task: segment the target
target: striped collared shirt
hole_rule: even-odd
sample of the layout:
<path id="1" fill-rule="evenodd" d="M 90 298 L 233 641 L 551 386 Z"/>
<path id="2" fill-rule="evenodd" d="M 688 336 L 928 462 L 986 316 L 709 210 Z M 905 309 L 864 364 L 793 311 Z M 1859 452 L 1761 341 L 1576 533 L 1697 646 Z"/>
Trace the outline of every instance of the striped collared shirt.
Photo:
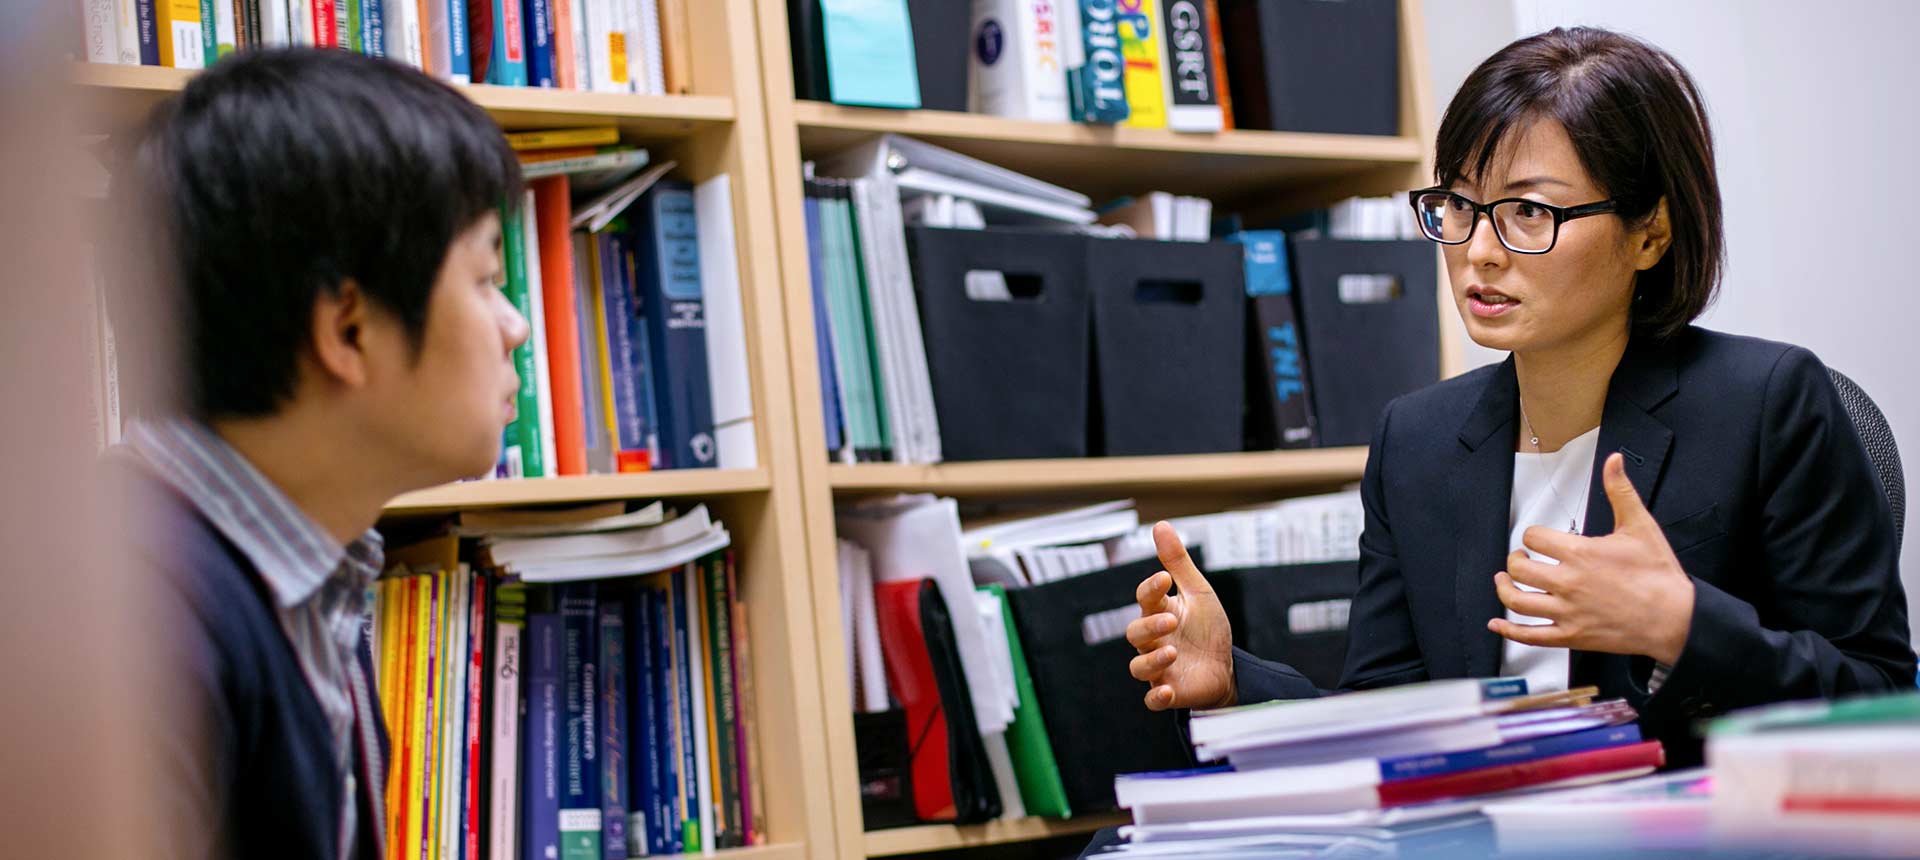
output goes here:
<path id="1" fill-rule="evenodd" d="M 385 781 L 373 721 L 374 706 L 356 652 L 368 626 L 367 591 L 381 569 L 385 552 L 381 535 L 371 529 L 344 547 L 234 448 L 204 424 L 176 419 L 135 422 L 128 432 L 128 444 L 170 485 L 187 499 L 257 570 L 275 603 L 276 613 L 331 730 L 331 745 L 344 782 L 340 831 L 342 857 L 353 857 L 359 823 L 354 745 L 361 743 L 372 809 L 380 810 Z"/>

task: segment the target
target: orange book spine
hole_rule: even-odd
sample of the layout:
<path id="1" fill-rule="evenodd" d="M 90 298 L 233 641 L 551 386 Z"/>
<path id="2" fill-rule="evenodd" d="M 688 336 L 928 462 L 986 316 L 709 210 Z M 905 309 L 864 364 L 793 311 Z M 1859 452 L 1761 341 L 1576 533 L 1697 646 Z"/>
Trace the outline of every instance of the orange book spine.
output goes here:
<path id="1" fill-rule="evenodd" d="M 553 17 L 552 36 L 555 68 L 554 75 L 559 88 L 571 90 L 588 89 L 589 82 L 578 81 L 576 51 L 582 48 L 575 43 L 574 17 L 577 12 L 573 0 L 551 0 L 550 13 Z"/>
<path id="2" fill-rule="evenodd" d="M 555 450 L 559 475 L 581 475 L 586 473 L 584 406 L 581 376 L 581 359 L 572 252 L 570 191 L 567 176 L 557 176 L 533 182 L 541 268 L 543 299 L 555 436 Z"/>
<path id="3" fill-rule="evenodd" d="M 1216 92 L 1216 98 L 1221 110 L 1223 123 L 1222 130 L 1231 130 L 1235 128 L 1233 116 L 1220 13 L 1217 0 L 1206 0 L 1206 6 L 1209 29 L 1209 40 Z"/>

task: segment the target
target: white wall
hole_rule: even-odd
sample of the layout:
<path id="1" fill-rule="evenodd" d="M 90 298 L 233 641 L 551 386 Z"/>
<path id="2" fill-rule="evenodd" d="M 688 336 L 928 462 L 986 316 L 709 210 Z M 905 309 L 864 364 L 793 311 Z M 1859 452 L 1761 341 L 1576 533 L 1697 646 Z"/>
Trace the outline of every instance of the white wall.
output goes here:
<path id="1" fill-rule="evenodd" d="M 1506 0 L 1502 2 L 1435 0 L 1426 5 L 1436 104 L 1443 108 L 1467 71 L 1509 38 L 1558 26 L 1593 25 L 1633 33 L 1672 53 L 1703 89 L 1716 142 L 1728 242 L 1728 259 L 1721 298 L 1702 321 L 1709 328 L 1799 343 L 1857 381 L 1880 405 L 1894 429 L 1910 474 L 1920 475 L 1920 307 L 1920 163 L 1920 55 L 1910 44 L 1920 29 L 1920 4 L 1904 0 L 1840 0 L 1822 3 L 1727 0 Z M 1920 590 L 1920 506 L 1909 505 L 1903 567 L 1911 614 Z M 1475 348 L 1469 362 L 1497 360 L 1502 355 Z M 1512 19 L 1500 20 L 1488 7 L 1511 4 Z M 1920 617 L 1910 618 L 1920 641 Z"/>

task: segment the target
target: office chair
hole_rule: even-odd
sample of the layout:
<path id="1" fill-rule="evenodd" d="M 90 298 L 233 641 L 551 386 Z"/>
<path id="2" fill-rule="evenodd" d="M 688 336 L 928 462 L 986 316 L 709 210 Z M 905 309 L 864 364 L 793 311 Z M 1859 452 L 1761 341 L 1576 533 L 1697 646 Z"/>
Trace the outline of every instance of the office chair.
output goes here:
<path id="1" fill-rule="evenodd" d="M 1829 368 L 1829 373 L 1846 410 L 1880 479 L 1891 509 L 1896 529 L 1896 552 L 1903 540 L 1905 497 L 1904 477 L 1899 454 L 1892 431 L 1882 412 L 1859 386 L 1839 371 Z"/>

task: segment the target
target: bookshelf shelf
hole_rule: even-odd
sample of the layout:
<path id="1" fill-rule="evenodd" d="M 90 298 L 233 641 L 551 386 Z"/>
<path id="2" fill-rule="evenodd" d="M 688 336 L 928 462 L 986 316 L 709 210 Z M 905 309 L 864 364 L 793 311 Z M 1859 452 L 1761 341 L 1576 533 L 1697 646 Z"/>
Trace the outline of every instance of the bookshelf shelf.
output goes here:
<path id="1" fill-rule="evenodd" d="M 1250 489 L 1282 491 L 1359 480 L 1368 452 L 1362 447 L 1284 451 L 1169 456 L 978 462 L 931 465 L 863 464 L 830 466 L 830 480 L 836 492 L 924 492 L 955 495 L 994 495 L 1093 490 L 1127 491 L 1146 490 L 1219 491 Z"/>
<path id="2" fill-rule="evenodd" d="M 619 127 L 626 137 L 645 140 L 682 139 L 732 123 L 736 115 L 734 99 L 717 95 L 653 96 L 582 92 L 536 88 L 471 85 L 457 88 L 509 130 L 609 124 Z M 130 66 L 85 63 L 73 66 L 72 80 L 94 97 L 85 127 L 91 130 L 127 129 L 146 115 L 159 101 L 183 88 L 195 71 L 162 67 Z"/>
<path id="3" fill-rule="evenodd" d="M 1125 814 L 1104 814 L 1061 820 L 1033 817 L 966 826 L 932 825 L 866 832 L 865 851 L 867 857 L 880 857 L 1029 841 L 1057 836 L 1091 833 L 1102 828 L 1130 823 Z"/>
<path id="4" fill-rule="evenodd" d="M 1254 188 L 1319 182 L 1387 167 L 1418 166 L 1423 156 L 1425 145 L 1416 137 L 1383 137 L 1238 130 L 1205 134 L 1178 133 L 1169 130 L 1016 120 L 977 114 L 922 110 L 905 111 L 854 107 L 800 100 L 792 104 L 803 154 L 826 154 L 881 132 L 909 135 L 1089 194 L 1097 201 L 1146 188 L 1166 188 L 1219 200 L 1238 199 Z"/>
<path id="5" fill-rule="evenodd" d="M 732 495 L 767 491 L 771 478 L 765 469 L 745 470 L 686 469 L 630 474 L 607 474 L 455 483 L 405 494 L 389 502 L 384 512 L 389 516 L 428 515 L 473 508 L 581 503 L 618 499 Z"/>

